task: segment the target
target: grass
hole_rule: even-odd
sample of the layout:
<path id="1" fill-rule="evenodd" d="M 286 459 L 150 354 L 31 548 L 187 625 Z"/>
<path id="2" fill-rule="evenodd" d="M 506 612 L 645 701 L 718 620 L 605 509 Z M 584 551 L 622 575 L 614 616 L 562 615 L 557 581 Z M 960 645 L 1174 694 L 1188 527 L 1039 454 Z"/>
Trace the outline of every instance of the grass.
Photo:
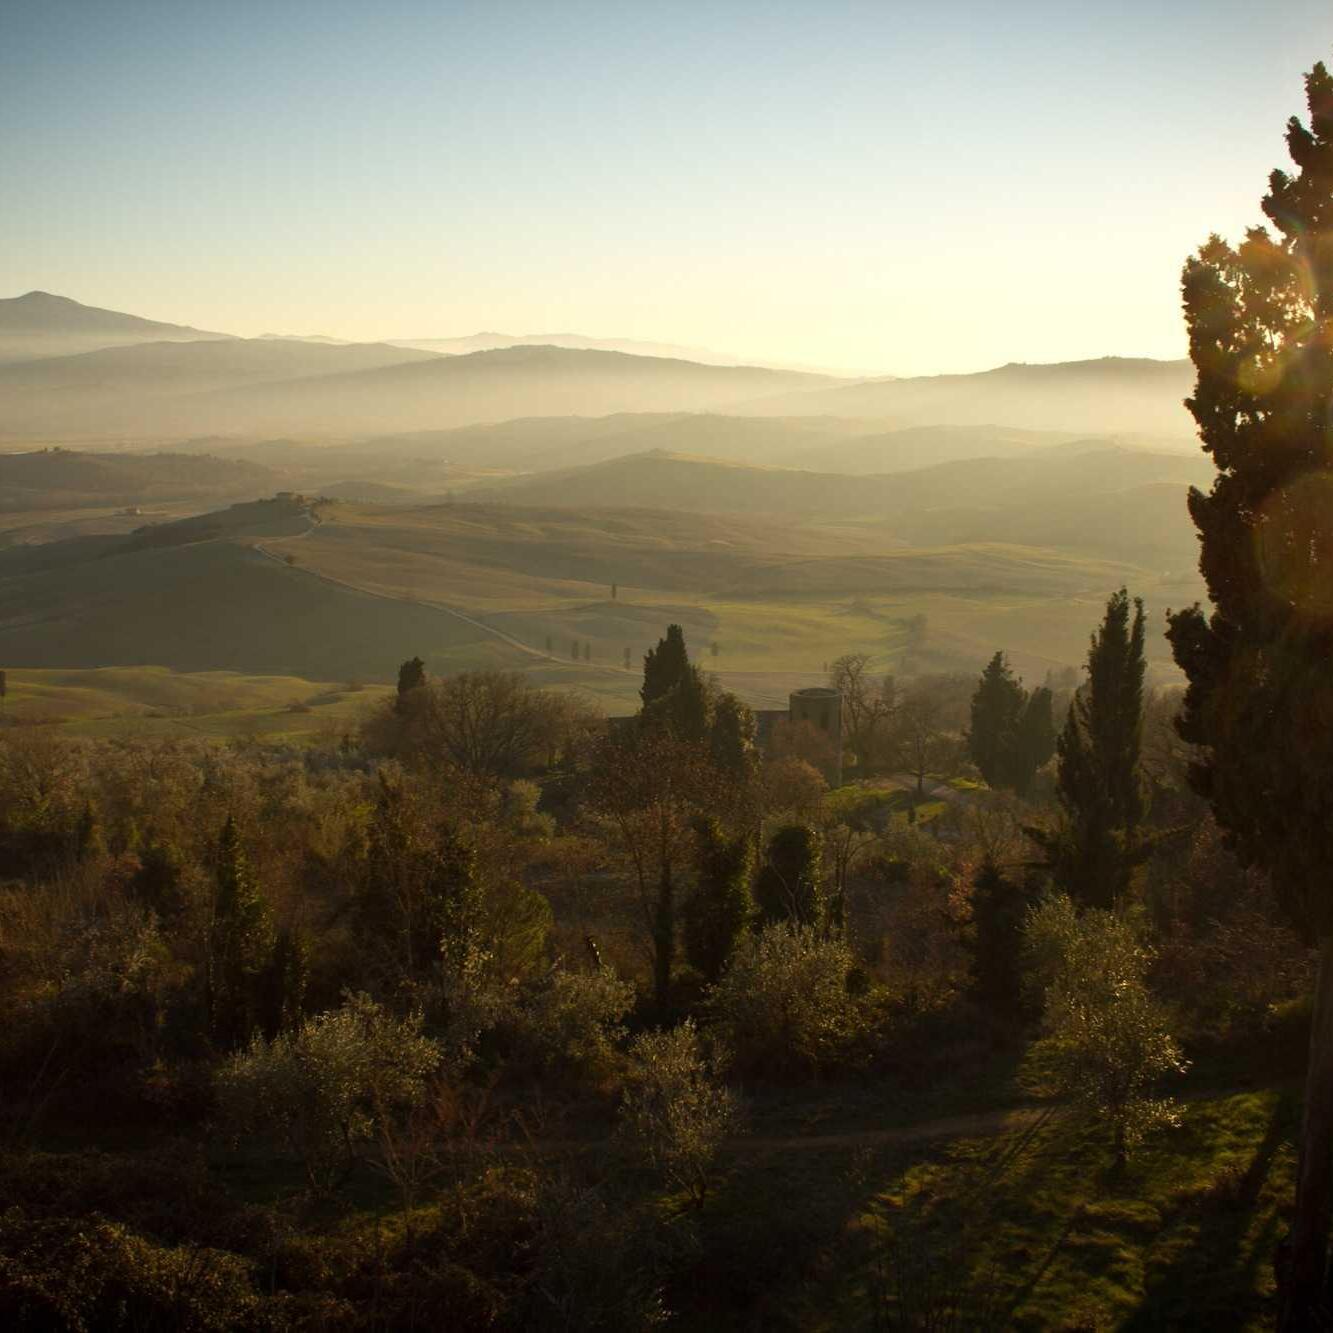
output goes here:
<path id="1" fill-rule="evenodd" d="M 1139 1150 L 1123 1177 L 1111 1170 L 1108 1134 L 1102 1127 L 1055 1119 L 1029 1141 L 1000 1145 L 984 1140 L 955 1142 L 901 1172 L 875 1190 L 860 1221 L 874 1232 L 892 1215 L 922 1218 L 971 1189 L 977 1245 L 968 1258 L 973 1277 L 997 1286 L 1012 1328 L 1261 1328 L 1271 1321 L 1273 1292 L 1272 1257 L 1282 1226 L 1280 1210 L 1292 1187 L 1295 1099 L 1281 1088 L 1222 1096 L 1186 1105 L 1181 1128 L 1157 1135 Z M 1013 1151 L 994 1168 L 998 1150 Z"/>
<path id="2" fill-rule="evenodd" d="M 1005 646 L 1019 670 L 1039 680 L 1047 669 L 1080 661 L 1109 591 L 1123 580 L 1147 596 L 1153 614 L 1187 596 L 1187 589 L 1161 587 L 1155 574 L 1095 558 L 1019 546 L 905 547 L 881 525 L 628 510 L 595 513 L 462 505 L 393 509 L 340 503 L 323 511 L 323 523 L 310 536 L 270 541 L 270 550 L 296 554 L 302 568 L 389 597 L 431 600 L 464 610 L 534 648 L 571 660 L 573 642 L 591 647 L 593 671 L 579 668 L 590 683 L 622 668 L 627 648 L 633 670 L 670 621 L 681 623 L 698 661 L 761 705 L 823 675 L 827 662 L 844 652 L 868 651 L 879 670 L 969 669 Z M 1154 638 L 1149 654 L 1159 671 L 1170 671 L 1167 647 Z M 925 616 L 925 637 L 911 642 L 909 621 Z"/>
<path id="3" fill-rule="evenodd" d="M 745 1303 L 726 1319 L 712 1303 L 690 1310 L 697 1273 L 674 1295 L 685 1303 L 683 1327 L 829 1330 L 872 1327 L 878 1274 L 943 1266 L 942 1286 L 980 1288 L 1000 1317 L 988 1325 L 978 1315 L 963 1326 L 1032 1330 L 1197 1328 L 1255 1330 L 1271 1326 L 1274 1297 L 1272 1262 L 1294 1173 L 1295 1095 L 1281 1087 L 1216 1096 L 1186 1104 L 1182 1126 L 1144 1143 L 1122 1176 L 1112 1171 L 1109 1135 L 1101 1127 L 1054 1115 L 1034 1130 L 908 1146 L 823 1148 L 771 1154 L 729 1174 L 703 1220 L 702 1248 L 710 1270 L 726 1266 Z M 816 1132 L 841 1128 L 839 1114 Z"/>
<path id="4" fill-rule="evenodd" d="M 121 735 L 203 737 L 221 740 L 248 737 L 297 741 L 355 724 L 361 712 L 389 691 L 388 687 L 313 682 L 300 677 L 249 675 L 227 671 L 177 672 L 161 667 L 52 670 L 15 669 L 8 672 L 4 714 L 13 721 L 56 724 L 70 734 L 90 736 Z"/>

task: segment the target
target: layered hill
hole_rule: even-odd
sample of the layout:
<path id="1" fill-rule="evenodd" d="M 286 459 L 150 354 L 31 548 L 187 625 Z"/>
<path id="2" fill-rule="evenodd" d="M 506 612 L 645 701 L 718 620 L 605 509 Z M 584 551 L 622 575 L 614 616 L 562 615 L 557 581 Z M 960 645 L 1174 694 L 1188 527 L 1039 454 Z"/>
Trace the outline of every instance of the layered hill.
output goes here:
<path id="1" fill-rule="evenodd" d="M 1132 433 L 1192 438 L 1195 428 L 1182 403 L 1194 385 L 1190 362 L 1108 357 L 1096 360 L 1048 364 L 1011 364 L 980 373 L 865 381 L 795 398 L 787 395 L 747 406 L 746 412 L 784 416 L 796 413 L 889 419 L 901 426 L 920 425 L 979 426 L 997 422 L 1015 428 L 1097 435 Z"/>
<path id="2" fill-rule="evenodd" d="M 190 406 L 211 394 L 242 390 L 271 382 L 335 377 L 416 361 L 436 361 L 430 354 L 373 344 L 328 345 L 265 339 L 144 343 L 0 367 L 0 431 L 13 437 L 74 436 L 128 437 L 161 434 L 180 429 L 192 434 L 195 409 Z"/>
<path id="3" fill-rule="evenodd" d="M 466 355 L 476 352 L 526 346 L 551 346 L 574 350 L 605 351 L 662 358 L 691 360 L 702 364 L 723 365 L 745 365 L 744 359 L 701 348 L 632 339 L 594 337 L 575 333 L 561 333 L 516 335 L 488 331 L 466 336 L 447 338 L 398 338 L 389 340 L 395 345 L 450 355 Z"/>
<path id="4" fill-rule="evenodd" d="M 1029 546 L 1051 546 L 1165 568 L 1189 568 L 1194 558 L 1193 534 L 1184 505 L 1189 485 L 1207 485 L 1211 473 L 1203 456 L 1130 449 L 1101 443 L 1092 447 L 1029 451 L 1018 457 L 962 460 L 899 473 L 862 476 L 753 466 L 660 452 L 636 455 L 600 464 L 522 477 L 472 493 L 475 499 L 545 507 L 678 509 L 720 514 L 785 515 L 798 519 L 881 524 L 903 542 L 934 545 L 961 542 L 1014 542 Z"/>
<path id="5" fill-rule="evenodd" d="M 147 342 L 213 340 L 227 339 L 231 335 L 146 319 L 137 316 L 81 304 L 71 299 L 35 290 L 15 298 L 0 299 L 0 364 L 33 360 Z"/>
<path id="6" fill-rule="evenodd" d="M 90 506 L 133 505 L 165 499 L 221 501 L 241 496 L 251 499 L 278 489 L 278 478 L 267 468 L 243 461 L 185 454 L 123 454 L 78 452 L 64 449 L 53 449 L 24 453 L 0 454 L 0 511 L 45 510 Z"/>
<path id="7" fill-rule="evenodd" d="M 432 427 L 441 428 L 522 416 L 597 415 L 625 411 L 697 410 L 731 404 L 777 390 L 824 387 L 828 378 L 744 367 L 724 367 L 617 353 L 522 347 L 449 358 L 381 344 L 327 345 L 270 338 L 221 343 L 153 344 L 0 368 L 0 419 L 9 433 L 130 435 L 287 434 L 334 438 Z"/>

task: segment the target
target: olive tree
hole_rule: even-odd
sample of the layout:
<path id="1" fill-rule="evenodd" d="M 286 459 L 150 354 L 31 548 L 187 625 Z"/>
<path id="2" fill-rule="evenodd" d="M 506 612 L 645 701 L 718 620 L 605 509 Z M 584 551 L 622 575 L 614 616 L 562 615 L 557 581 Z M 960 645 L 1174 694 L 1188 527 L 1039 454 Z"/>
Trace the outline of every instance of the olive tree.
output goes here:
<path id="1" fill-rule="evenodd" d="M 356 1145 L 372 1137 L 380 1117 L 416 1104 L 425 1095 L 428 1077 L 439 1065 L 443 1054 L 439 1045 L 422 1034 L 419 1014 L 398 1020 L 364 994 L 348 996 L 340 1008 L 317 1015 L 292 1032 L 281 1033 L 271 1041 L 257 1036 L 248 1048 L 229 1057 L 217 1072 L 216 1087 L 223 1123 L 234 1139 L 254 1135 L 301 1160 L 312 1188 L 326 1193 L 340 1181 L 355 1159 Z"/>
<path id="2" fill-rule="evenodd" d="M 630 1048 L 630 1065 L 620 1111 L 621 1139 L 646 1156 L 670 1181 L 687 1192 L 698 1206 L 703 1206 L 716 1153 L 737 1119 L 737 1101 L 720 1080 L 718 1068 L 705 1054 L 698 1031 L 691 1019 L 672 1030 L 640 1034 Z"/>
<path id="3" fill-rule="evenodd" d="M 1172 1101 L 1152 1094 L 1163 1075 L 1185 1071 L 1180 1050 L 1171 1033 L 1164 1010 L 1149 991 L 1145 978 L 1153 955 L 1138 940 L 1128 923 L 1110 912 L 1093 908 L 1080 914 L 1067 896 L 1058 895 L 1029 910 L 1024 939 L 1033 975 L 1043 986 L 1043 1036 L 1036 1052 L 1048 1062 L 1059 1091 L 1092 1116 L 1105 1120 L 1112 1128 L 1117 1165 L 1123 1165 L 1132 1146 L 1151 1128 L 1176 1122 Z"/>

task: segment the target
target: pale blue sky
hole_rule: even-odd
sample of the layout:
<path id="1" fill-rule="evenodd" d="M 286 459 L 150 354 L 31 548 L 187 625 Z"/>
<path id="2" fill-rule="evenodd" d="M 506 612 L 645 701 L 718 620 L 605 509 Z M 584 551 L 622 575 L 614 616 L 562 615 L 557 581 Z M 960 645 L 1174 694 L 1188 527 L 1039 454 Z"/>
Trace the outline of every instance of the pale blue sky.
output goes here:
<path id="1" fill-rule="evenodd" d="M 1281 137 L 1287 115 L 1304 110 L 1300 75 L 1317 59 L 1333 57 L 1333 3 L 1318 2 L 932 3 L 520 0 L 348 3 L 338 0 L 0 0 L 0 296 L 40 287 L 98 305 L 244 334 L 306 331 L 363 338 L 569 331 L 697 344 L 755 357 L 910 374 L 1110 354 L 1183 355 L 1176 281 L 1183 256 L 1213 229 L 1234 235 L 1255 219 L 1269 169 L 1286 163 Z"/>

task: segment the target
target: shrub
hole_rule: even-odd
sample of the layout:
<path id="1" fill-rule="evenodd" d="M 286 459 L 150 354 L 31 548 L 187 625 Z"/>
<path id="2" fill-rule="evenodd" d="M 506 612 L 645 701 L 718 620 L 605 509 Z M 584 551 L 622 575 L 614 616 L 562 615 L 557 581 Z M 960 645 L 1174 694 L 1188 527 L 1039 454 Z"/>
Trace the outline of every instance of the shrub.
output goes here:
<path id="1" fill-rule="evenodd" d="M 1153 956 L 1137 940 L 1130 925 L 1107 910 L 1092 908 L 1080 914 L 1068 898 L 1059 894 L 1030 910 L 1025 930 L 1026 944 L 1035 975 L 1044 980 L 1043 1021 L 1044 1035 L 1033 1054 L 1051 1070 L 1057 1089 L 1089 1114 L 1109 1121 L 1113 1130 L 1117 1162 L 1123 1163 L 1130 1147 L 1154 1126 L 1176 1122 L 1173 1102 L 1150 1096 L 1153 1086 L 1164 1074 L 1184 1071 L 1180 1050 L 1168 1027 L 1164 1011 L 1148 990 L 1145 979 Z"/>
<path id="2" fill-rule="evenodd" d="M 228 1330 L 259 1326 L 259 1299 L 250 1278 L 250 1265 L 233 1254 L 194 1246 L 168 1247 L 155 1245 L 118 1224 L 99 1217 L 33 1219 L 16 1207 L 0 1215 L 0 1322 L 10 1328 L 57 1329 L 94 1333 L 104 1330 Z"/>
<path id="3" fill-rule="evenodd" d="M 704 1201 L 715 1155 L 736 1120 L 737 1109 L 734 1097 L 719 1081 L 716 1064 L 706 1059 L 693 1021 L 689 1020 L 669 1031 L 644 1033 L 635 1040 L 630 1051 L 631 1065 L 622 1101 L 620 1129 L 622 1140 L 638 1151 L 673 1183 L 687 1191 L 699 1207 Z"/>
<path id="4" fill-rule="evenodd" d="M 711 992 L 711 1001 L 729 1049 L 740 1069 L 780 1074 L 812 1070 L 835 1063 L 856 1031 L 858 1014 L 846 984 L 856 962 L 843 938 L 828 937 L 813 927 L 776 923 L 743 942 L 721 982 Z"/>
<path id="5" fill-rule="evenodd" d="M 349 996 L 341 1008 L 309 1019 L 295 1032 L 278 1034 L 271 1042 L 257 1037 L 246 1051 L 231 1056 L 218 1071 L 217 1088 L 223 1121 L 234 1137 L 247 1132 L 266 1138 L 302 1161 L 312 1188 L 328 1191 L 350 1163 L 356 1144 L 372 1137 L 378 1118 L 398 1108 L 410 1107 L 424 1096 L 427 1075 L 441 1062 L 441 1047 L 421 1034 L 420 1016 L 397 1020 L 364 995 Z"/>
<path id="6" fill-rule="evenodd" d="M 556 967 L 526 996 L 519 1012 L 519 1041 L 532 1059 L 549 1071 L 569 1071 L 577 1077 L 595 1079 L 607 1076 L 615 1063 L 616 1046 L 626 1036 L 623 1021 L 635 1002 L 635 987 L 606 966 L 590 972 L 578 972 Z"/>

